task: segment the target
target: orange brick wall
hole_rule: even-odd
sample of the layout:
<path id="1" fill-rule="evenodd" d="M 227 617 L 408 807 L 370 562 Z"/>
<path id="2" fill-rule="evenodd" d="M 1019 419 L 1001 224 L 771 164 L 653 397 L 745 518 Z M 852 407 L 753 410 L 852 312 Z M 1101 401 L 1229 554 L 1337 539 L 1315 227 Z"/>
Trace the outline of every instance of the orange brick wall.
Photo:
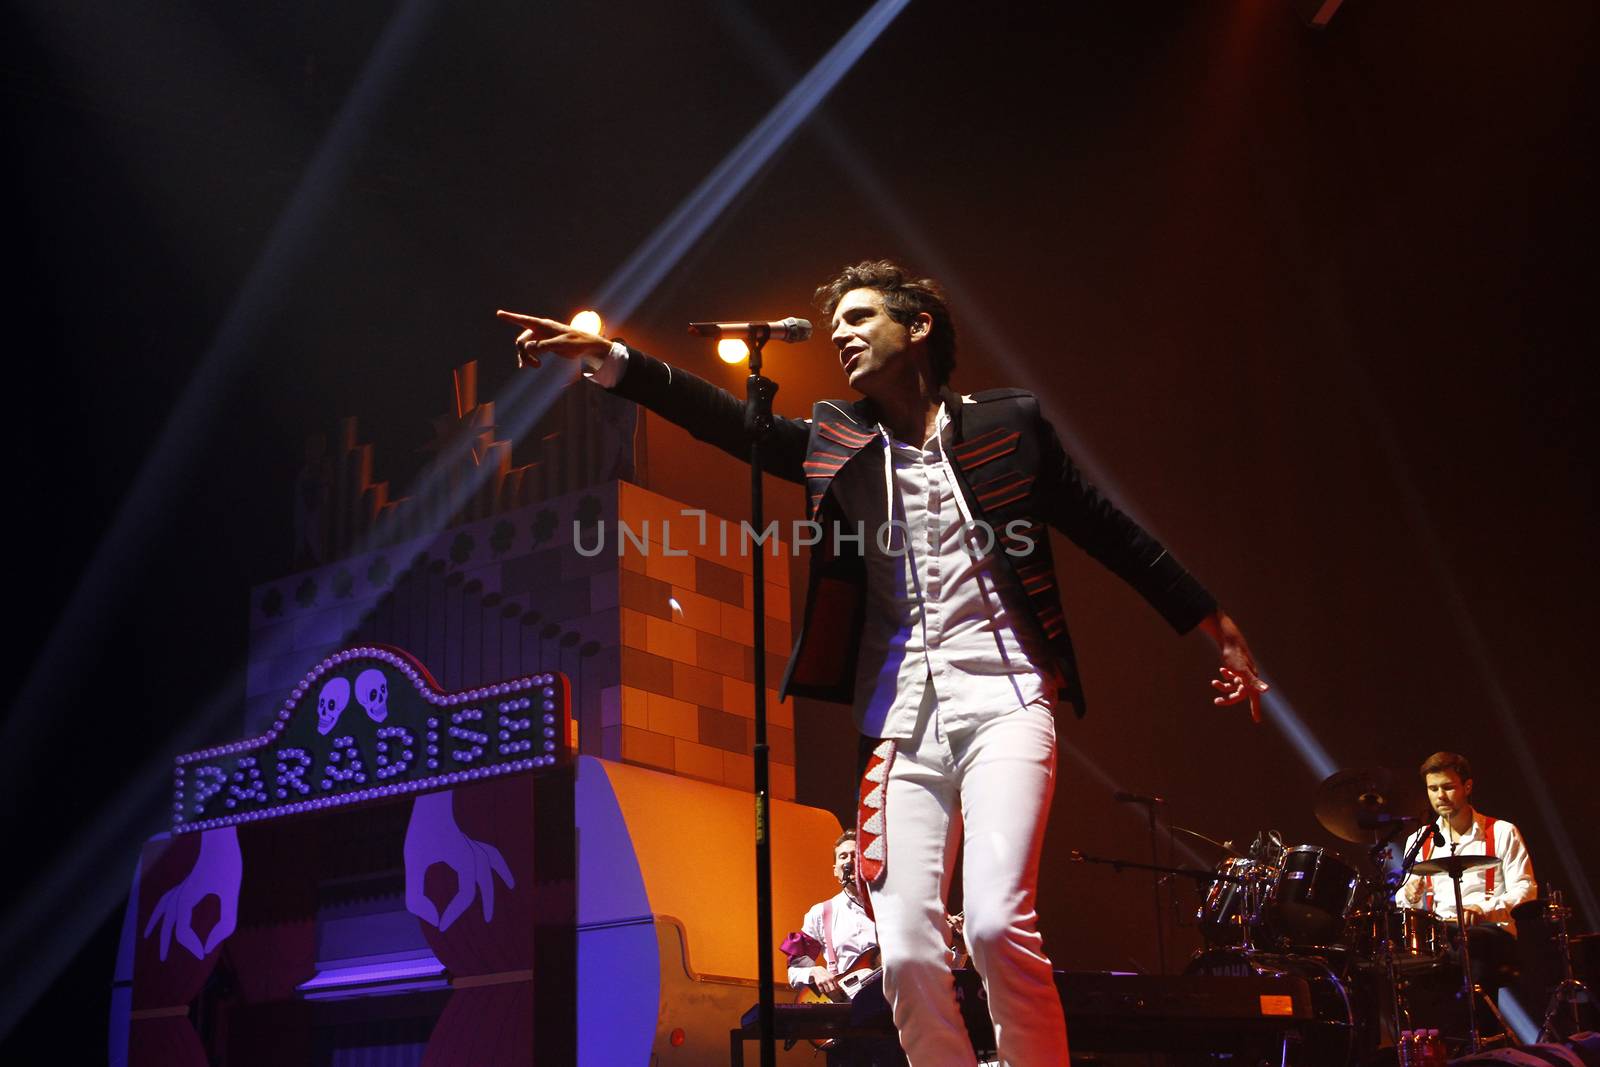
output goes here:
<path id="1" fill-rule="evenodd" d="M 752 640 L 752 557 L 739 551 L 738 523 L 728 524 L 727 553 L 722 550 L 718 518 L 707 515 L 705 544 L 701 543 L 699 518 L 680 514 L 683 505 L 625 482 L 618 483 L 618 520 L 647 541 L 647 553 L 625 540 L 618 560 L 621 652 L 620 683 L 601 695 L 601 756 L 748 790 L 753 779 L 754 653 Z M 771 752 L 771 787 L 773 796 L 792 800 L 795 790 L 795 754 L 792 703 L 779 703 L 776 693 L 792 642 L 789 546 L 765 546 L 768 738 Z M 614 536 L 607 544 L 608 556 L 616 552 Z"/>

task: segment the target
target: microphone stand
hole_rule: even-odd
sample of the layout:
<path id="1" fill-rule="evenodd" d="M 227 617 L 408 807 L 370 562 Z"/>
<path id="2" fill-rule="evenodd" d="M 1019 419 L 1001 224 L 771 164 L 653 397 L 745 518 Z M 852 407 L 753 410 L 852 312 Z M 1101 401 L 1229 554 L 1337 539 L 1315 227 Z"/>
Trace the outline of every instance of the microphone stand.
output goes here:
<path id="1" fill-rule="evenodd" d="M 1454 870 L 1450 876 L 1454 892 L 1457 925 L 1460 943 L 1464 993 L 1467 1003 L 1469 1038 L 1469 1055 L 1477 1053 L 1480 1049 L 1480 1038 L 1476 1015 L 1476 997 L 1478 989 L 1472 973 L 1468 931 L 1461 902 L 1461 870 Z M 1456 847 L 1452 843 L 1451 852 L 1452 859 L 1456 854 Z"/>
<path id="2" fill-rule="evenodd" d="M 1159 963 L 1159 973 L 1167 974 L 1167 959 L 1165 949 L 1164 922 L 1164 912 L 1161 889 L 1162 879 L 1157 866 L 1159 860 L 1156 806 L 1165 802 L 1157 797 L 1125 792 L 1116 792 L 1113 798 L 1119 802 L 1144 806 L 1147 812 L 1151 854 L 1152 883 L 1156 941 Z"/>
<path id="3" fill-rule="evenodd" d="M 1453 887 L 1456 907 L 1456 922 L 1460 940 L 1463 975 L 1463 989 L 1467 1002 L 1470 1046 L 1469 1054 L 1476 1054 L 1481 1048 L 1481 1037 L 1477 1022 L 1476 1002 L 1479 995 L 1483 997 L 1485 1006 L 1501 1027 L 1502 1032 L 1514 1046 L 1516 1040 L 1513 1032 L 1502 1016 L 1497 1006 L 1472 976 L 1468 929 L 1461 903 L 1461 870 L 1456 870 L 1450 875 Z M 1452 858 L 1456 855 L 1456 845 L 1451 845 Z"/>
<path id="4" fill-rule="evenodd" d="M 1393 919 L 1396 913 L 1395 896 L 1404 884 L 1419 856 L 1424 842 L 1438 832 L 1435 826 L 1425 824 L 1403 857 L 1398 877 L 1385 876 L 1385 892 L 1382 896 L 1381 914 L 1383 954 L 1393 1013 L 1394 1047 L 1398 1048 L 1400 1032 L 1409 1021 L 1409 1006 L 1403 1001 L 1396 965 L 1393 941 Z M 1389 835 L 1376 842 L 1370 852 L 1371 861 L 1381 870 L 1383 857 L 1393 839 L 1392 831 Z M 1393 830 L 1403 830 L 1403 824 L 1399 824 Z"/>
<path id="5" fill-rule="evenodd" d="M 1116 874 L 1127 870 L 1148 871 L 1191 879 L 1201 886 L 1213 881 L 1223 881 L 1241 884 L 1248 883 L 1248 876 L 1235 875 L 1207 869 L 1151 864 L 1111 857 L 1093 856 L 1074 849 L 1068 852 L 1068 862 L 1109 866 Z"/>
<path id="6" fill-rule="evenodd" d="M 769 748 L 767 736 L 764 552 L 759 539 L 752 561 L 752 595 L 754 667 L 754 759 L 753 782 L 756 803 L 755 838 L 759 996 L 758 1007 L 761 1067 L 776 1067 L 775 1008 L 769 779 Z M 770 335 L 770 326 L 762 323 L 751 327 L 748 343 L 750 351 L 744 426 L 750 442 L 751 516 L 757 539 L 763 530 L 762 443 L 773 425 L 772 402 L 778 384 L 762 375 L 762 350 Z"/>

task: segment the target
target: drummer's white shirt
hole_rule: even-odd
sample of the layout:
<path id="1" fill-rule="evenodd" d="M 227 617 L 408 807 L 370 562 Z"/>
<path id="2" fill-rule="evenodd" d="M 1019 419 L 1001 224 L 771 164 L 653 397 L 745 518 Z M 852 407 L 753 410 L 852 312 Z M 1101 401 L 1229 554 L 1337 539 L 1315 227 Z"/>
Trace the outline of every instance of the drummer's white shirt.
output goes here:
<path id="1" fill-rule="evenodd" d="M 1511 909 L 1536 896 L 1537 888 L 1530 857 L 1519 830 L 1509 821 L 1496 819 L 1494 825 L 1494 855 L 1501 860 L 1498 866 L 1476 868 L 1462 873 L 1460 898 L 1466 906 L 1479 908 L 1490 921 L 1515 934 L 1515 926 L 1509 914 Z M 1432 878 L 1433 912 L 1443 918 L 1454 920 L 1456 913 L 1454 888 L 1448 876 L 1435 874 Z M 1462 855 L 1486 855 L 1484 832 L 1486 816 L 1474 810 L 1472 826 L 1456 845 L 1455 853 Z M 1399 898 L 1407 906 L 1422 907 L 1428 880 L 1425 876 L 1411 875 L 1401 887 Z M 1448 842 L 1443 848 L 1434 848 L 1432 856 L 1436 858 L 1453 854 L 1450 845 L 1451 832 L 1442 816 L 1436 823 Z M 1487 870 L 1495 870 L 1493 894 L 1485 893 Z M 1422 829 L 1407 838 L 1407 852 L 1427 829 Z"/>

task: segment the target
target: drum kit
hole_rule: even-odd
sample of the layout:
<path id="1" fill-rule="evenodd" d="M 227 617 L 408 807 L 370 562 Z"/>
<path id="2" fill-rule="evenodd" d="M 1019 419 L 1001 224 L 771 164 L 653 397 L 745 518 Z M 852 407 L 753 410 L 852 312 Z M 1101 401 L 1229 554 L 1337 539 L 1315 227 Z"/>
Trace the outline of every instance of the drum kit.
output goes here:
<path id="1" fill-rule="evenodd" d="M 1381 769 L 1342 770 L 1320 783 L 1314 810 L 1321 825 L 1339 839 L 1367 846 L 1368 874 L 1330 849 L 1312 845 L 1286 845 L 1274 831 L 1259 834 L 1243 855 L 1233 850 L 1215 866 L 1196 918 L 1207 946 L 1190 961 L 1185 973 L 1208 975 L 1292 975 L 1308 981 L 1316 1024 L 1305 1034 L 1305 1059 L 1316 1064 L 1393 1063 L 1400 1033 L 1429 1024 L 1453 1031 L 1462 1052 L 1477 1051 L 1483 1043 L 1477 1023 L 1480 1009 L 1494 1016 L 1509 1041 L 1511 1033 L 1494 1002 L 1474 982 L 1465 919 L 1446 920 L 1428 911 L 1397 906 L 1395 895 L 1407 874 L 1444 876 L 1459 891 L 1462 872 L 1500 862 L 1490 856 L 1440 855 L 1418 862 L 1415 848 L 1397 864 L 1396 840 L 1428 821 L 1409 813 L 1426 810 L 1424 792 L 1415 777 Z M 1582 985 L 1572 978 L 1570 964 L 1545 1017 L 1548 1031 L 1557 1011 L 1576 1000 Z M 1566 908 L 1542 900 L 1537 902 L 1566 953 Z M 1465 1003 L 1465 1033 L 1460 1033 L 1460 1004 Z M 1428 1018 L 1433 1013 L 1450 1015 L 1448 1020 Z"/>

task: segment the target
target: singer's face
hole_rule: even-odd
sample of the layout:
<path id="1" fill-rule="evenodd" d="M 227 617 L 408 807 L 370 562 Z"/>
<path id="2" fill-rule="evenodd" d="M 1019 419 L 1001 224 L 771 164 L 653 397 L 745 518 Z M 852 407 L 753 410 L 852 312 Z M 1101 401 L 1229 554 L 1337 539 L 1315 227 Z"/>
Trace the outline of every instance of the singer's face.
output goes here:
<path id="1" fill-rule="evenodd" d="M 842 883 L 845 879 L 844 872 L 846 866 L 854 867 L 857 854 L 857 843 L 854 839 L 841 842 L 836 849 L 834 855 L 833 874 L 836 879 Z"/>
<path id="2" fill-rule="evenodd" d="M 852 388 L 870 395 L 876 382 L 880 385 L 898 379 L 898 369 L 910 370 L 911 333 L 908 327 L 895 321 L 885 309 L 881 292 L 870 289 L 854 289 L 842 297 L 834 313 L 831 339 L 839 351 L 841 365 Z"/>
<path id="3" fill-rule="evenodd" d="M 1452 771 L 1427 774 L 1425 781 L 1430 805 L 1436 813 L 1448 817 L 1466 809 L 1472 786 L 1470 781 L 1463 782 L 1459 775 Z"/>

